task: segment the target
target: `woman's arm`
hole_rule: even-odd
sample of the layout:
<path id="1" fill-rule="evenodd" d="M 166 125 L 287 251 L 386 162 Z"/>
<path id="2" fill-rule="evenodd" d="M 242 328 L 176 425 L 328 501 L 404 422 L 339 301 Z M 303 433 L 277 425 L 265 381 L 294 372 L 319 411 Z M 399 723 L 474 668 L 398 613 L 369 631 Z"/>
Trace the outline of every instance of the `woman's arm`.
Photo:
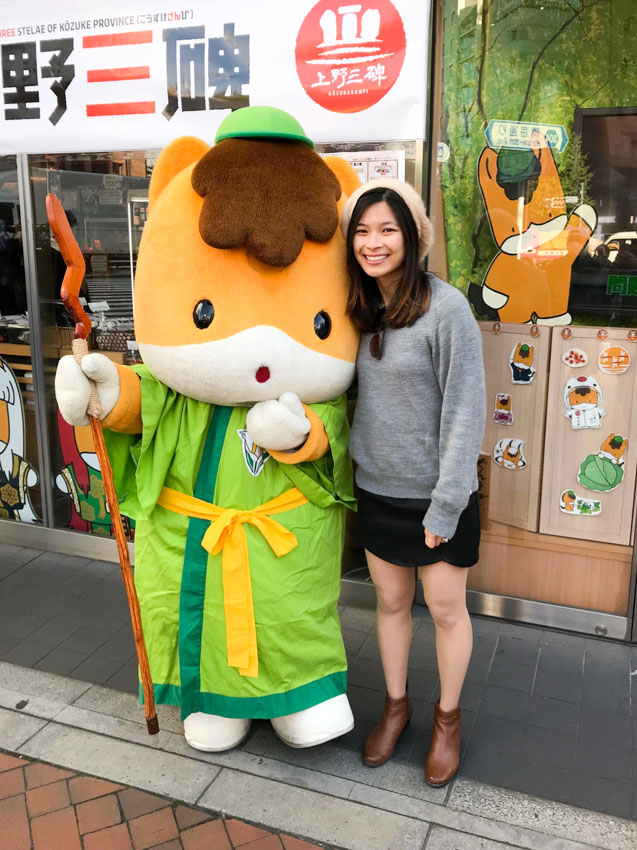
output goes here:
<path id="1" fill-rule="evenodd" d="M 471 490 L 475 483 L 477 462 L 483 437 L 486 407 L 484 371 L 480 329 L 465 298 L 458 290 L 447 291 L 437 306 L 436 326 L 432 355 L 434 369 L 442 395 L 439 440 L 439 478 L 432 494 L 431 504 L 422 522 L 426 531 L 441 538 L 451 538 L 455 533 L 459 517 L 467 504 Z"/>

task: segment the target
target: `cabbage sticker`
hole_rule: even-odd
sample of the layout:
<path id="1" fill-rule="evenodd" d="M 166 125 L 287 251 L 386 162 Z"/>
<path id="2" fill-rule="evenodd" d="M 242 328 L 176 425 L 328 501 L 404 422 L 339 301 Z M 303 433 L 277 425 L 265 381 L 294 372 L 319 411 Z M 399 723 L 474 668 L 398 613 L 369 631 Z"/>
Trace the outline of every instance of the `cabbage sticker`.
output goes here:
<path id="1" fill-rule="evenodd" d="M 598 453 L 589 455 L 580 464 L 577 479 L 580 484 L 590 490 L 598 492 L 606 492 L 614 489 L 622 482 L 624 471 L 624 464 L 623 455 L 628 446 L 628 441 L 617 434 L 611 433 L 602 444 Z"/>

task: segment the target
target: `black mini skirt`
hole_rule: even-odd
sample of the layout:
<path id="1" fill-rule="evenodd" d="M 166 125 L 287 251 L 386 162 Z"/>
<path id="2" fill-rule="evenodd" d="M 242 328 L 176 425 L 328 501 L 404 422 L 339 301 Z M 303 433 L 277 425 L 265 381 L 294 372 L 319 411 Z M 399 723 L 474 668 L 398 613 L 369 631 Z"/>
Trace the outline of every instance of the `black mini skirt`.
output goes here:
<path id="1" fill-rule="evenodd" d="M 426 546 L 422 521 L 431 501 L 426 499 L 397 498 L 378 495 L 357 487 L 359 536 L 364 548 L 381 559 L 397 565 L 413 568 L 442 561 L 458 567 L 471 567 L 478 561 L 481 525 L 478 492 L 473 492 L 469 498 L 467 506 L 460 516 L 456 532 L 450 540 L 432 549 Z"/>

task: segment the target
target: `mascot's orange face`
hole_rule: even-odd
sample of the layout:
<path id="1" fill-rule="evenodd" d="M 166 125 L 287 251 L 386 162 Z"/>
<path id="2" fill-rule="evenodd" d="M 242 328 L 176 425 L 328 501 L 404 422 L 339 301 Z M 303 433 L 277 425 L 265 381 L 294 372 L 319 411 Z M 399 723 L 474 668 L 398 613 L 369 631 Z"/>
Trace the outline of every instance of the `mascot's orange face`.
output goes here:
<path id="1" fill-rule="evenodd" d="M 346 390 L 353 378 L 359 334 L 345 312 L 348 288 L 345 261 L 345 245 L 338 224 L 343 203 L 359 182 L 354 170 L 342 159 L 325 162 L 302 143 L 229 139 L 211 149 L 198 139 L 179 139 L 163 151 L 154 170 L 150 191 L 150 215 L 143 234 L 135 280 L 135 327 L 143 362 L 159 380 L 180 393 L 210 403 L 236 405 L 276 398 L 290 390 L 307 403 L 330 400 Z"/>

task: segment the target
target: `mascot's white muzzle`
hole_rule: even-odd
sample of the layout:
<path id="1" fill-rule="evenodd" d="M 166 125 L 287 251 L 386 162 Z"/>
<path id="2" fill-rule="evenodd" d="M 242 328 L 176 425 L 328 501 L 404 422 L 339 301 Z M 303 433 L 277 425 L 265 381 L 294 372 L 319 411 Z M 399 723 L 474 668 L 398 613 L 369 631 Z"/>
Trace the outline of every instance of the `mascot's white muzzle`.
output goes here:
<path id="1" fill-rule="evenodd" d="M 237 406 L 277 398 L 284 392 L 295 392 L 304 403 L 313 403 L 335 398 L 348 388 L 354 376 L 355 363 L 320 353 L 306 347 L 279 329 L 271 326 L 255 326 L 225 339 L 180 346 L 160 346 L 139 342 L 139 349 L 144 362 L 156 378 L 181 394 L 209 403 Z"/>

